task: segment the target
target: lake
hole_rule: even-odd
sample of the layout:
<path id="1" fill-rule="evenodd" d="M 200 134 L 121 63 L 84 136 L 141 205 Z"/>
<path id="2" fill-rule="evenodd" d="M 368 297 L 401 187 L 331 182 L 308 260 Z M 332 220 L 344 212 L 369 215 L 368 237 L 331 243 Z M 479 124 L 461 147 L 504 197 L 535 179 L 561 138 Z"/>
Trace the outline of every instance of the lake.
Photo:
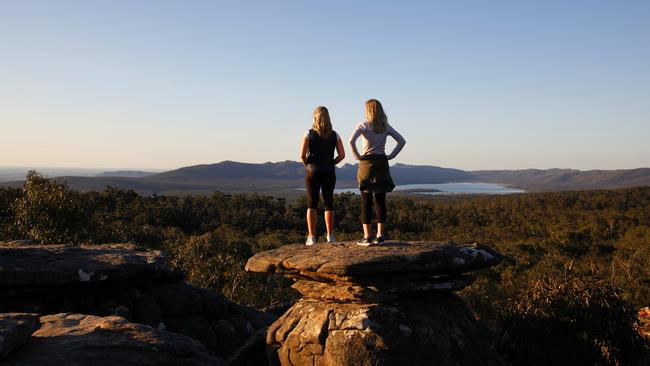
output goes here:
<path id="1" fill-rule="evenodd" d="M 508 187 L 500 184 L 479 182 L 459 182 L 455 183 L 425 184 L 416 184 L 400 185 L 395 188 L 395 191 L 400 191 L 417 194 L 434 195 L 467 194 L 503 194 L 524 193 L 524 190 Z M 358 188 L 342 188 L 340 189 L 335 189 L 335 193 L 342 193 L 347 192 L 358 193 Z"/>

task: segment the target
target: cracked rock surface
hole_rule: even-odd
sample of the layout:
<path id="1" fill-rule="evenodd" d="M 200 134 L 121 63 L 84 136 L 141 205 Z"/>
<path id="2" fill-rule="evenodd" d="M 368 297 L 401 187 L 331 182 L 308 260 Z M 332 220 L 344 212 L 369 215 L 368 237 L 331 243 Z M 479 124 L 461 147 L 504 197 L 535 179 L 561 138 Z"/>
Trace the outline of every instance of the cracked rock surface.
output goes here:
<path id="1" fill-rule="evenodd" d="M 307 300 L 300 301 L 269 328 L 267 335 L 267 344 L 277 352 L 278 362 L 283 365 L 502 365 L 500 361 L 475 323 L 471 314 L 463 302 L 456 295 L 434 295 L 424 298 L 390 304 L 352 304 Z"/>
<path id="2" fill-rule="evenodd" d="M 37 324 L 40 316 L 64 313 L 93 315 L 99 317 L 119 316 L 130 322 L 184 335 L 202 343 L 213 354 L 226 358 L 237 351 L 254 332 L 271 324 L 278 317 L 237 305 L 215 291 L 196 287 L 184 282 L 181 274 L 170 269 L 166 254 L 156 250 L 150 250 L 127 244 L 77 246 L 73 245 L 40 245 L 27 241 L 0 243 L 0 313 L 10 313 L 0 318 L 0 355 L 18 351 L 16 347 L 29 337 L 31 329 L 25 319 L 10 319 L 11 313 L 34 313 Z M 88 333 L 89 338 L 97 336 L 93 333 Z M 84 320 L 84 325 L 91 320 Z"/>
<path id="3" fill-rule="evenodd" d="M 478 245 L 456 245 L 445 243 L 390 241 L 378 246 L 361 247 L 352 242 L 342 242 L 334 244 L 321 243 L 311 246 L 301 244 L 289 245 L 259 253 L 250 258 L 246 265 L 246 270 L 254 272 L 270 272 L 308 274 L 319 276 L 357 277 L 405 273 L 417 273 L 433 275 L 456 274 L 493 266 L 501 262 L 502 256 L 497 252 L 487 247 Z"/>
<path id="4" fill-rule="evenodd" d="M 201 343 L 189 337 L 155 329 L 146 325 L 131 323 L 119 316 L 101 317 L 89 315 L 63 313 L 40 317 L 42 327 L 32 334 L 31 340 L 10 355 L 2 364 L 9 366 L 17 365 L 26 366 L 36 365 L 67 366 L 98 365 L 168 365 L 211 366 L 226 365 L 222 359 L 209 353 Z"/>
<path id="5" fill-rule="evenodd" d="M 7 356 L 12 350 L 27 342 L 32 333 L 40 327 L 39 314 L 21 313 L 6 313 L 4 314 L 0 314 L 0 359 Z"/>
<path id="6" fill-rule="evenodd" d="M 249 259 L 245 269 L 250 271 L 279 273 L 297 280 L 292 287 L 305 296 L 268 328 L 266 343 L 271 364 L 292 365 L 449 365 L 459 366 L 503 364 L 491 344 L 489 332 L 478 325 L 473 315 L 466 305 L 453 291 L 459 290 L 472 283 L 473 279 L 466 272 L 493 266 L 501 262 L 503 256 L 489 248 L 478 245 L 454 245 L 447 243 L 401 242 L 396 241 L 377 246 L 362 247 L 350 242 L 336 244 L 290 245 L 257 254 Z"/>
<path id="7" fill-rule="evenodd" d="M 142 250 L 133 245 L 127 244 L 99 245 L 42 245 L 6 243 L 0 245 L 0 285 L 56 285 L 86 282 L 111 281 L 122 281 L 144 276 L 153 277 L 158 277 L 171 274 L 168 264 L 168 257 L 160 251 L 150 250 Z"/>

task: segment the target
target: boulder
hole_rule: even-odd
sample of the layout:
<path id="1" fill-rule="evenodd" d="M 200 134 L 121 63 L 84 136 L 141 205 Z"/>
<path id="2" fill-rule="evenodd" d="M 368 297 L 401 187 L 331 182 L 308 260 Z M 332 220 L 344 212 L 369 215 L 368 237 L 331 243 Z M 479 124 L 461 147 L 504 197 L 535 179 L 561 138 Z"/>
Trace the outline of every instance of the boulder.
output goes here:
<path id="1" fill-rule="evenodd" d="M 249 321 L 239 316 L 232 316 L 227 318 L 223 318 L 215 322 L 210 323 L 215 334 L 221 349 L 221 354 L 226 355 L 230 355 L 238 349 L 253 333 L 255 329 Z"/>
<path id="2" fill-rule="evenodd" d="M 0 285 L 58 285 L 90 282 L 123 281 L 139 277 L 147 277 L 158 278 L 162 276 L 174 276 L 168 265 L 168 257 L 160 251 L 145 250 L 129 244 L 97 245 L 39 245 L 3 244 L 0 248 Z"/>
<path id="3" fill-rule="evenodd" d="M 498 365 L 502 364 L 487 338 L 476 325 L 472 314 L 457 296 L 440 294 L 419 299 L 413 298 L 400 302 L 356 304 L 308 300 L 301 300 L 268 329 L 267 344 L 277 347 L 279 360 L 282 365 L 471 365 Z"/>
<path id="4" fill-rule="evenodd" d="M 103 317 L 66 313 L 45 316 L 41 317 L 42 327 L 33 334 L 31 340 L 13 353 L 4 361 L 6 365 L 27 366 L 48 365 L 52 366 L 125 365 L 142 366 L 151 365 L 188 365 L 205 366 L 226 365 L 222 359 L 209 353 L 202 344 L 189 337 L 165 331 L 158 330 L 145 325 L 130 323 L 125 319 L 117 316 Z"/>
<path id="5" fill-rule="evenodd" d="M 249 259 L 245 269 L 251 271 L 274 272 L 296 279 L 293 287 L 305 296 L 268 328 L 266 341 L 270 364 L 296 365 L 503 365 L 492 344 L 490 334 L 485 334 L 466 305 L 453 291 L 462 289 L 474 280 L 465 272 L 497 265 L 503 257 L 489 248 L 478 245 L 454 245 L 446 243 L 392 242 L 377 246 L 364 247 L 348 242 L 336 245 L 318 244 L 312 246 L 290 245 L 257 254 Z"/>
<path id="6" fill-rule="evenodd" d="M 33 332 L 37 330 L 40 326 L 39 314 L 23 313 L 4 313 L 0 315 L 0 359 L 6 357 L 11 351 L 25 343 L 29 338 Z"/>
<path id="7" fill-rule="evenodd" d="M 200 315 L 191 315 L 193 316 L 181 317 L 174 317 L 166 318 L 164 323 L 167 329 L 171 331 L 189 336 L 199 341 L 208 348 L 214 350 L 218 348 L 218 344 L 214 333 L 207 318 Z"/>
<path id="8" fill-rule="evenodd" d="M 228 305 L 229 301 L 223 296 L 213 291 L 205 290 L 202 289 L 200 292 L 202 297 L 203 307 L 205 315 L 211 320 L 215 321 L 220 319 L 228 315 Z"/>
<path id="9" fill-rule="evenodd" d="M 88 246 L 58 245 L 35 245 L 31 243 L 0 243 L 0 312 L 38 313 L 44 315 L 63 313 L 83 314 L 99 316 L 121 316 L 134 323 L 145 324 L 157 329 L 173 331 L 193 338 L 201 342 L 211 351 L 225 358 L 244 344 L 250 335 L 258 329 L 270 325 L 278 316 L 266 314 L 235 304 L 213 290 L 201 289 L 184 283 L 178 273 L 169 268 L 166 255 L 159 251 L 143 249 L 127 244 Z"/>
<path id="10" fill-rule="evenodd" d="M 266 345 L 266 341 L 267 328 L 260 328 L 248 338 L 246 342 L 227 359 L 228 366 L 263 366 L 268 364 Z"/>
<path id="11" fill-rule="evenodd" d="M 154 297 L 146 293 L 135 288 L 132 288 L 129 292 L 131 304 L 130 312 L 135 322 L 152 326 L 152 327 L 159 328 L 162 321 L 162 312 Z"/>
<path id="12" fill-rule="evenodd" d="M 166 284 L 159 286 L 154 286 L 149 290 L 153 295 L 160 306 L 165 316 L 179 316 L 191 314 L 197 314 L 203 312 L 203 299 L 200 292 L 195 288 L 183 283 L 176 283 L 172 284 Z"/>

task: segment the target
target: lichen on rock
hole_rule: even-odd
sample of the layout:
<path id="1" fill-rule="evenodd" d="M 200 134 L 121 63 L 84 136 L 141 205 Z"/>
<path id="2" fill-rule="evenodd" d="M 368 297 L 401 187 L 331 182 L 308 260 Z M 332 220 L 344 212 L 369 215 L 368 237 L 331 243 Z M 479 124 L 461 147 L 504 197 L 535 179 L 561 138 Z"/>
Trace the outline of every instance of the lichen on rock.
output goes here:
<path id="1" fill-rule="evenodd" d="M 183 282 L 182 274 L 170 268 L 166 255 L 160 251 L 144 249 L 128 244 L 96 245 L 41 245 L 28 242 L 0 243 L 0 313 L 36 313 L 33 318 L 36 323 L 41 315 L 52 315 L 62 313 L 94 316 L 111 320 L 115 315 L 131 324 L 149 325 L 154 330 L 178 333 L 200 342 L 207 348 L 207 352 L 225 358 L 229 357 L 245 344 L 249 336 L 273 322 L 276 317 L 237 305 L 212 290 L 198 288 Z M 31 343 L 29 336 L 34 330 L 28 326 L 25 319 L 21 320 L 26 326 L 18 327 L 20 323 L 16 317 L 11 321 L 11 314 L 2 314 L 0 318 L 0 355 L 14 351 L 18 344 Z M 95 333 L 84 333 L 82 337 L 91 337 Z M 70 314 L 65 321 L 73 321 Z"/>
<path id="2" fill-rule="evenodd" d="M 189 337 L 174 333 L 158 330 L 145 325 L 132 323 L 123 318 L 115 316 L 103 317 L 89 315 L 61 313 L 41 317 L 42 326 L 32 335 L 32 339 L 6 359 L 4 364 L 8 366 L 27 366 L 35 365 L 68 366 L 97 365 L 168 365 L 209 366 L 226 365 L 222 359 L 209 353 L 201 343 Z"/>
<path id="3" fill-rule="evenodd" d="M 478 246 L 457 246 L 444 243 L 395 242 L 373 247 L 360 247 L 351 242 L 337 245 L 318 244 L 311 247 L 292 245 L 256 254 L 247 263 L 246 270 L 279 273 L 295 279 L 293 287 L 305 296 L 268 328 L 266 341 L 272 362 L 283 365 L 485 365 L 502 365 L 501 361 L 465 303 L 451 291 L 461 289 L 471 283 L 473 278 L 462 273 L 499 264 L 502 259 L 500 254 L 486 247 Z"/>

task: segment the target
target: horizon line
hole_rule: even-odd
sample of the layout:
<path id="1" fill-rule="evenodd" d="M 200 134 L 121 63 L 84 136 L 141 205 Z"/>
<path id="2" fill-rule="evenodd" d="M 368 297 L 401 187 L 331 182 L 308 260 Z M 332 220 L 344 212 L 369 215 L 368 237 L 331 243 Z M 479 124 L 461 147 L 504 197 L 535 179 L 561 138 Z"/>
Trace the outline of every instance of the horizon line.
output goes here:
<path id="1" fill-rule="evenodd" d="M 136 167 L 132 168 L 118 167 L 105 167 L 97 166 L 93 167 L 75 166 L 48 166 L 44 165 L 38 166 L 14 165 L 0 165 L 0 169 L 34 170 L 39 171 L 39 169 L 74 170 L 82 170 L 97 171 L 101 173 L 112 171 L 141 171 L 155 173 L 161 173 L 189 167 L 205 165 L 215 165 L 230 162 L 235 163 L 256 165 L 263 164 L 276 164 L 286 162 L 300 163 L 299 161 L 290 159 L 279 161 L 250 162 L 231 160 L 227 159 L 218 162 L 190 164 L 172 168 L 146 168 Z M 648 169 L 650 166 L 641 166 L 625 168 L 614 168 L 610 169 L 602 168 L 594 168 L 586 169 L 553 167 L 547 168 L 527 167 L 529 168 L 494 168 L 470 169 L 444 166 L 432 164 L 418 164 L 403 162 L 397 162 L 391 165 L 392 166 L 399 164 L 403 165 L 418 166 L 428 166 L 466 171 L 512 171 L 535 170 L 572 170 L 581 172 L 596 171 L 636 170 L 641 169 Z M 356 161 L 353 163 L 345 163 L 340 166 L 351 165 L 357 165 Z"/>

